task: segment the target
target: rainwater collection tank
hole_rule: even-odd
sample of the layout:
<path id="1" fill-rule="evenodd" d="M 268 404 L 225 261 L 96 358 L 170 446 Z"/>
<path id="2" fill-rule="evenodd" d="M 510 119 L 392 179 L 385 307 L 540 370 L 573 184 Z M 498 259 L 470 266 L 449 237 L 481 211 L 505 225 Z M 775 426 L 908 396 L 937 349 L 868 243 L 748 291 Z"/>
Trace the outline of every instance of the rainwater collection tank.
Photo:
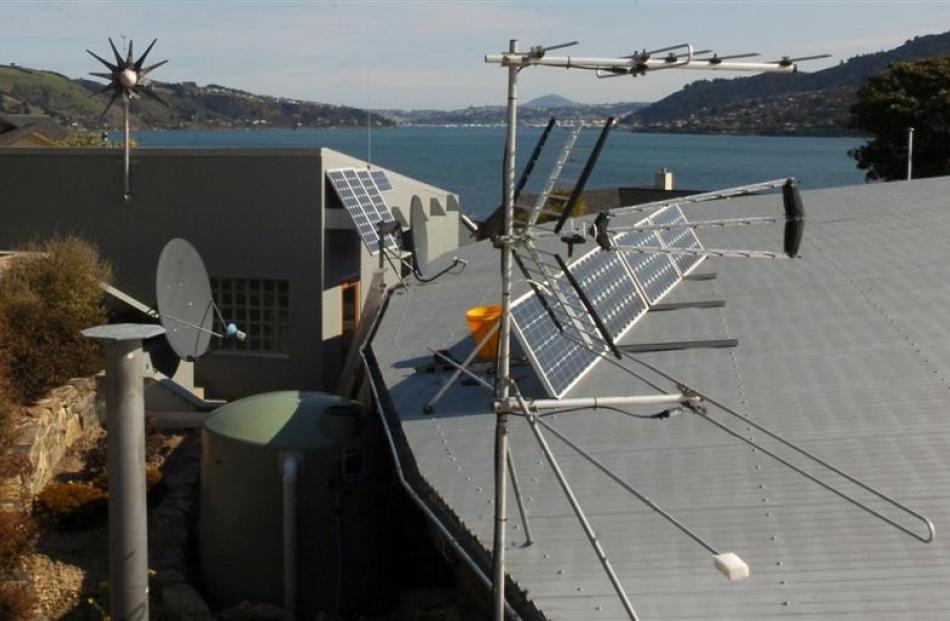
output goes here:
<path id="1" fill-rule="evenodd" d="M 257 395 L 222 406 L 206 421 L 202 433 L 201 490 L 199 533 L 200 564 L 206 594 L 215 609 L 247 601 L 267 602 L 294 609 L 299 618 L 314 618 L 320 611 L 375 614 L 387 608 L 390 598 L 388 575 L 389 548 L 382 466 L 389 461 L 380 449 L 377 421 L 354 402 L 326 393 L 285 391 Z M 285 532 L 291 532 L 289 553 Z M 289 528 L 285 513 L 293 517 Z M 288 570 L 294 574 L 285 580 Z"/>

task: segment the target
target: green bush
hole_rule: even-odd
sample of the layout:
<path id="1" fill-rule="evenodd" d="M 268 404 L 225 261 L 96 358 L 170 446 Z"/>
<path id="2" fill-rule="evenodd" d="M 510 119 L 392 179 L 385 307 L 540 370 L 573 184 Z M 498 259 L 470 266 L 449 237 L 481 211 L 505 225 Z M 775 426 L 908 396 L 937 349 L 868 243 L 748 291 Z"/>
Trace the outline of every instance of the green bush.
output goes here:
<path id="1" fill-rule="evenodd" d="M 73 482 L 63 483 L 55 482 L 48 485 L 37 497 L 34 503 L 34 511 L 38 519 L 50 527 L 68 530 L 96 527 L 104 523 L 107 517 L 108 501 L 107 494 L 93 483 Z"/>
<path id="2" fill-rule="evenodd" d="M 77 237 L 62 237 L 26 247 L 26 253 L 15 256 L 0 277 L 0 376 L 6 376 L 4 390 L 9 401 L 24 403 L 37 399 L 50 389 L 74 377 L 95 372 L 101 367 L 101 354 L 94 343 L 81 336 L 79 330 L 106 322 L 106 311 L 100 281 L 111 281 L 111 268 L 99 256 L 93 245 Z"/>

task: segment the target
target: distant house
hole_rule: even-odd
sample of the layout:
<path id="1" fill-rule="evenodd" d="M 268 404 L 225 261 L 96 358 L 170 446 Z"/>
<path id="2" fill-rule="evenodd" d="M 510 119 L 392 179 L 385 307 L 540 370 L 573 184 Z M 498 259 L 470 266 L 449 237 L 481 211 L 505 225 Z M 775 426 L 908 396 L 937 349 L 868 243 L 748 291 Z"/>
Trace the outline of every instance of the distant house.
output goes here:
<path id="1" fill-rule="evenodd" d="M 53 147 L 56 141 L 64 140 L 69 133 L 50 117 L 45 115 L 26 115 L 0 114 L 0 147 Z"/>

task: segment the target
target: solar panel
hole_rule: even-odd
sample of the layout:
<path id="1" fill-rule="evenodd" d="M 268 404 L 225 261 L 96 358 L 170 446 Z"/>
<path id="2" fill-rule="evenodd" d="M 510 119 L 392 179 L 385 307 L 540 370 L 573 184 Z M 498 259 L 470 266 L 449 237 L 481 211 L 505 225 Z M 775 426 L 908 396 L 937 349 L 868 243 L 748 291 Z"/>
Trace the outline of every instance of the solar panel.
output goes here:
<path id="1" fill-rule="evenodd" d="M 655 254 L 631 252 L 619 252 L 621 256 L 635 276 L 651 305 L 655 304 L 679 282 L 681 278 L 672 256 L 663 254 Z M 657 231 L 647 231 L 632 231 L 619 234 L 614 238 L 617 245 L 632 246 L 657 247 L 661 245 Z"/>
<path id="2" fill-rule="evenodd" d="M 673 248 L 683 248 L 701 250 L 702 245 L 693 229 L 684 227 L 657 232 L 665 246 Z M 687 223 L 687 219 L 679 205 L 672 204 L 654 213 L 651 217 L 654 224 L 659 225 Z M 676 254 L 671 257 L 682 275 L 686 275 L 702 262 L 706 257 L 702 255 Z"/>
<path id="3" fill-rule="evenodd" d="M 372 170 L 370 174 L 375 184 L 380 191 L 384 192 L 392 190 L 393 188 L 385 172 L 381 170 Z"/>
<path id="4" fill-rule="evenodd" d="M 593 366 L 608 347 L 597 331 L 593 318 L 588 314 L 576 292 L 562 272 L 542 264 L 539 255 L 530 253 L 530 258 L 518 253 L 532 280 L 544 286 L 519 298 L 511 305 L 514 331 L 547 392 L 556 398 L 563 397 Z M 706 257 L 699 255 L 672 255 L 600 250 L 596 248 L 571 263 L 568 267 L 613 340 L 618 342 L 650 308 L 682 280 L 682 276 L 696 267 Z M 615 236 L 616 244 L 624 246 L 662 247 L 703 249 L 693 229 L 678 228 L 665 231 L 629 231 Z M 638 222 L 635 226 L 660 225 L 685 223 L 687 219 L 678 205 L 671 205 Z"/>
<path id="5" fill-rule="evenodd" d="M 596 364 L 600 353 L 607 353 L 607 345 L 599 335 L 593 318 L 587 313 L 579 296 L 562 272 L 552 270 L 522 257 L 534 279 L 547 287 L 537 294 L 530 292 L 516 300 L 512 306 L 512 316 L 515 333 L 547 392 L 558 399 L 567 392 Z M 585 254 L 568 266 L 613 340 L 621 338 L 647 310 L 647 304 L 640 295 L 631 272 L 626 268 L 620 253 L 595 249 Z M 551 313 L 558 322 L 552 321 Z M 549 274 L 546 278 L 539 273 Z"/>
<path id="6" fill-rule="evenodd" d="M 394 221 L 392 213 L 374 182 L 372 175 L 368 171 L 351 168 L 340 168 L 326 171 L 328 178 L 347 212 L 350 216 L 360 236 L 372 254 L 379 253 L 379 237 L 377 232 L 379 224 Z M 393 236 L 388 235 L 385 241 L 386 249 L 395 250 L 398 246 Z"/>
<path id="7" fill-rule="evenodd" d="M 587 253 L 568 267 L 606 327 L 612 339 L 617 340 L 647 311 L 647 305 L 639 294 L 635 283 L 623 263 L 623 259 L 620 252 L 606 252 L 598 249 Z"/>
<path id="8" fill-rule="evenodd" d="M 551 395 L 559 397 L 567 392 L 596 361 L 597 355 L 589 349 L 580 345 L 578 341 L 583 342 L 582 335 L 572 322 L 567 319 L 559 309 L 552 308 L 553 312 L 560 317 L 559 321 L 567 334 L 575 340 L 570 339 L 559 331 L 536 295 L 530 293 L 518 299 L 512 307 L 512 315 L 514 331 L 546 390 Z"/>

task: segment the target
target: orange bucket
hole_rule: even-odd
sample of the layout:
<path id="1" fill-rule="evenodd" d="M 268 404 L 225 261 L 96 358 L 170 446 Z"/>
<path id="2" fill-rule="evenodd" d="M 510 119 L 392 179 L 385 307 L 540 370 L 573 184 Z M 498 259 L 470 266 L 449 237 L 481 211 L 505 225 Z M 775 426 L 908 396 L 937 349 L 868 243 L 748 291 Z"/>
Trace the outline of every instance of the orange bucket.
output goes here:
<path id="1" fill-rule="evenodd" d="M 485 336 L 500 320 L 502 308 L 499 304 L 470 308 L 466 313 L 466 319 L 472 336 L 476 343 L 480 343 Z M 497 357 L 499 342 L 499 335 L 497 331 L 478 351 L 477 358 L 484 360 L 491 360 Z"/>

